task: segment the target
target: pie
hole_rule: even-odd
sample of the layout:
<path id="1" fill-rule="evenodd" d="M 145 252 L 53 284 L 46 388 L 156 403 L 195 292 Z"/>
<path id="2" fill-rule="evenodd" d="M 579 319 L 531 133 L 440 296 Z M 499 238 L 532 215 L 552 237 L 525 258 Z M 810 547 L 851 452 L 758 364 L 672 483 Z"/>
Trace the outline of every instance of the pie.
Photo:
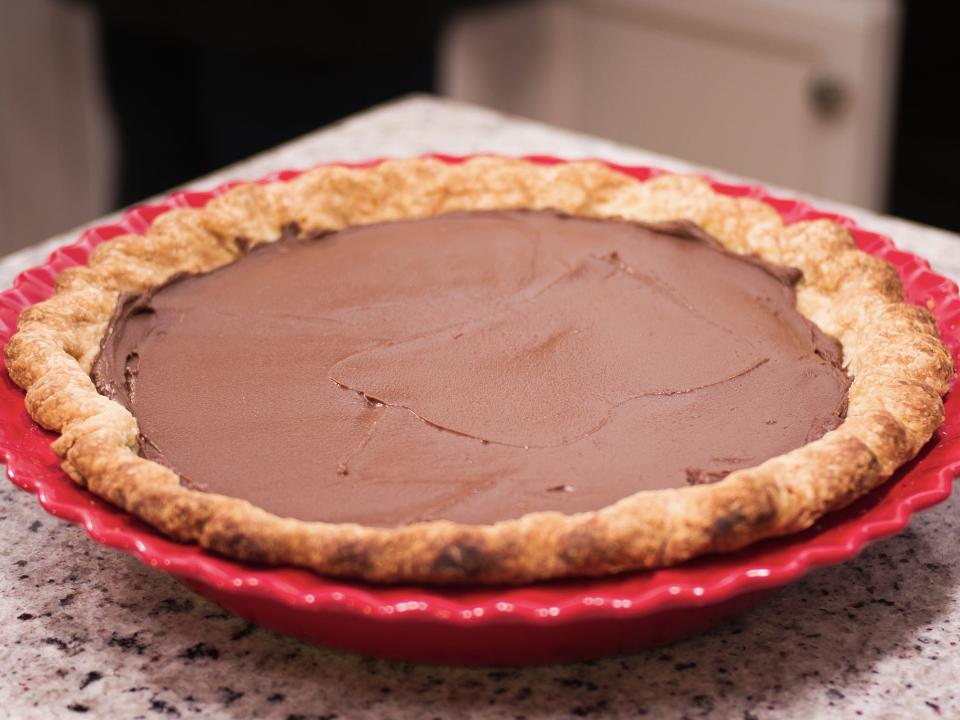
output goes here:
<path id="1" fill-rule="evenodd" d="M 928 311 L 903 302 L 900 280 L 890 265 L 858 250 L 846 229 L 825 219 L 784 225 L 775 209 L 754 199 L 723 196 L 696 177 L 664 175 L 642 182 L 598 162 L 543 164 L 507 158 L 475 158 L 458 164 L 426 159 L 390 161 L 368 168 L 321 167 L 284 182 L 238 185 L 199 209 L 174 209 L 158 217 L 144 236 L 126 234 L 97 246 L 88 264 L 63 271 L 53 298 L 26 309 L 5 353 L 11 378 L 26 391 L 26 409 L 38 423 L 61 434 L 52 446 L 75 482 L 173 537 L 244 561 L 298 565 L 321 573 L 380 582 L 515 583 L 664 566 L 801 530 L 879 485 L 920 450 L 944 420 L 942 400 L 954 372 Z"/>

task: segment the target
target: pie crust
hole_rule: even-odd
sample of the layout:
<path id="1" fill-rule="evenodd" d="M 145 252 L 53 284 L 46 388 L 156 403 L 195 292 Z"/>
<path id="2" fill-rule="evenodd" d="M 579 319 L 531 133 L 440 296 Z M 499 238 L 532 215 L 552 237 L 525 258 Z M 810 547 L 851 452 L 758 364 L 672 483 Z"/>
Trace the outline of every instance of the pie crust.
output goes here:
<path id="1" fill-rule="evenodd" d="M 244 561 L 301 566 L 326 574 L 383 582 L 516 583 L 570 576 L 600 575 L 675 564 L 700 554 L 738 549 L 759 539 L 797 532 L 876 487 L 919 451 L 943 421 L 943 399 L 953 375 L 953 364 L 928 310 L 903 302 L 901 282 L 890 265 L 859 250 L 844 227 L 823 219 L 784 226 L 776 210 L 760 201 L 717 194 L 702 178 L 666 174 L 642 183 L 596 161 L 544 165 L 517 159 L 483 157 L 453 164 L 430 159 L 388 161 L 369 168 L 321 167 L 287 182 L 238 185 L 200 209 L 171 210 L 156 219 L 145 235 L 124 235 L 97 246 L 87 266 L 70 267 L 59 276 L 54 297 L 22 311 L 18 330 L 4 350 L 10 376 L 26 391 L 26 409 L 41 426 L 62 433 L 52 446 L 73 480 L 173 537 Z M 275 241 L 290 222 L 310 232 L 464 210 L 507 208 L 554 208 L 576 215 L 646 221 L 692 219 L 732 251 L 803 270 L 797 288 L 797 309 L 843 343 L 845 369 L 852 377 L 846 421 L 818 440 L 713 484 L 637 493 L 597 511 L 570 515 L 540 511 L 490 525 L 467 525 L 441 520 L 390 528 L 302 521 L 275 516 L 244 500 L 188 489 L 173 471 L 138 455 L 136 420 L 123 406 L 97 393 L 89 374 L 120 294 L 158 285 L 175 273 L 207 271 L 237 259 L 247 245 Z"/>

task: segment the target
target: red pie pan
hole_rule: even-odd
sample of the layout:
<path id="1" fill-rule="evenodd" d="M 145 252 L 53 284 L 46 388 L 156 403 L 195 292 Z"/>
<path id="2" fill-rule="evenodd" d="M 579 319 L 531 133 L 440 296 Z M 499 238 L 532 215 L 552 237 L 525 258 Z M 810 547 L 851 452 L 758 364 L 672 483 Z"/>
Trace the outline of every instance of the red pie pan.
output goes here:
<path id="1" fill-rule="evenodd" d="M 702 631 L 761 601 L 768 593 L 816 568 L 842 562 L 858 554 L 867 544 L 905 529 L 913 513 L 945 500 L 960 469 L 960 397 L 955 390 L 946 397 L 946 423 L 915 460 L 899 471 L 891 480 L 850 507 L 829 515 L 804 533 L 759 543 L 737 553 L 702 557 L 677 567 L 605 578 L 544 583 L 525 586 L 452 589 L 415 586 L 378 586 L 323 577 L 301 569 L 253 566 L 224 558 L 196 547 L 168 540 L 134 517 L 101 501 L 77 486 L 62 472 L 49 446 L 55 436 L 35 425 L 24 410 L 23 392 L 10 381 L 4 369 L 0 376 L 0 446 L 11 482 L 35 495 L 46 512 L 81 525 L 96 542 L 131 553 L 149 565 L 170 574 L 222 607 L 267 628 L 329 647 L 384 658 L 433 663 L 497 666 L 581 660 L 629 652 L 678 639 Z M 805 203 L 774 197 L 759 187 L 712 183 L 717 192 L 755 198 L 774 207 L 787 223 L 824 217 L 848 227 L 862 249 L 891 263 L 902 278 L 908 301 L 931 308 L 954 359 L 960 361 L 960 301 L 956 284 L 932 271 L 927 261 L 897 249 L 889 238 L 858 228 L 851 219 L 817 211 Z M 231 182 L 210 192 L 177 192 L 158 205 L 144 205 L 128 211 L 120 222 L 87 230 L 74 243 L 56 250 L 44 265 L 23 272 L 0 298 L 0 344 L 10 337 L 21 309 L 51 295 L 56 275 L 68 266 L 85 263 L 94 245 L 124 233 L 142 233 L 158 215 L 174 207 L 197 207 L 236 184 Z M 610 164 L 614 168 L 643 181 L 663 171 Z M 300 172 L 285 171 L 263 178 L 259 182 L 284 182 Z M 565 160 L 539 156 L 528 159 L 547 164 Z M 438 156 L 443 162 L 460 163 L 465 158 Z"/>

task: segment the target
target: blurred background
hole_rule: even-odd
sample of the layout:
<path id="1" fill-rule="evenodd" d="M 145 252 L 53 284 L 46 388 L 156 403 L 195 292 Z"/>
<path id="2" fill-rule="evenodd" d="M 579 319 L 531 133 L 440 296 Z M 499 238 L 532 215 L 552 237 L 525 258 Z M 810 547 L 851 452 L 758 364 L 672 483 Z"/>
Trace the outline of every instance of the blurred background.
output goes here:
<path id="1" fill-rule="evenodd" d="M 960 159 L 960 131 L 950 107 L 960 55 L 942 4 L 911 0 L 424 0 L 415 3 L 229 2 L 222 0 L 0 0 L 0 253 L 6 253 L 172 187 L 375 104 L 410 92 L 433 92 L 649 149 L 712 167 L 953 230 L 960 230 L 954 166 Z"/>

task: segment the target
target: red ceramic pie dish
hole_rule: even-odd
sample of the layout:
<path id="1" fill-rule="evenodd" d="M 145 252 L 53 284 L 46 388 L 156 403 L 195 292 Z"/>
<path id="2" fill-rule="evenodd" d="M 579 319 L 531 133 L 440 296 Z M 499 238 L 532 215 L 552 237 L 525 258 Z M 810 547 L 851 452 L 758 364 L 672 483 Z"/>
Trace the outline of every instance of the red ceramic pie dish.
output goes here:
<path id="1" fill-rule="evenodd" d="M 90 537 L 106 546 L 130 552 L 149 565 L 164 570 L 223 607 L 268 628 L 331 647 L 376 656 L 414 661 L 475 665 L 509 665 L 577 660 L 627 652 L 677 639 L 702 630 L 760 601 L 764 595 L 815 568 L 848 560 L 871 542 L 904 530 L 912 514 L 946 499 L 960 467 L 960 399 L 954 391 L 945 398 L 946 422 L 920 455 L 881 487 L 848 508 L 829 515 L 804 533 L 756 544 L 736 553 L 702 557 L 677 567 L 605 578 L 542 583 L 520 587 L 450 588 L 375 585 L 327 578 L 303 570 L 249 565 L 167 539 L 136 518 L 94 497 L 67 478 L 49 446 L 55 436 L 36 425 L 24 410 L 23 392 L 10 381 L 4 369 L 0 383 L 0 447 L 11 482 L 36 495 L 42 507 L 53 515 L 82 525 Z M 932 271 L 927 261 L 897 249 L 888 238 L 859 228 L 848 218 L 818 211 L 805 203 L 774 197 L 759 187 L 711 183 L 722 194 L 753 197 L 774 207 L 787 223 L 824 217 L 847 227 L 863 250 L 890 262 L 900 274 L 908 301 L 930 308 L 955 361 L 960 365 L 960 299 L 956 284 Z M 86 263 L 93 246 L 124 233 L 143 233 L 156 216 L 176 207 L 199 207 L 236 184 L 229 183 L 209 192 L 178 191 L 159 204 L 134 207 L 117 223 L 86 230 L 75 243 L 56 250 L 44 265 L 23 272 L 0 298 L 0 345 L 10 338 L 22 308 L 51 296 L 57 274 L 69 266 Z M 654 168 L 609 165 L 642 181 L 663 172 Z M 282 171 L 258 182 L 283 182 L 302 171 Z M 538 156 L 527 158 L 540 163 L 565 162 L 559 158 Z M 446 162 L 463 162 L 461 157 L 435 156 Z"/>

